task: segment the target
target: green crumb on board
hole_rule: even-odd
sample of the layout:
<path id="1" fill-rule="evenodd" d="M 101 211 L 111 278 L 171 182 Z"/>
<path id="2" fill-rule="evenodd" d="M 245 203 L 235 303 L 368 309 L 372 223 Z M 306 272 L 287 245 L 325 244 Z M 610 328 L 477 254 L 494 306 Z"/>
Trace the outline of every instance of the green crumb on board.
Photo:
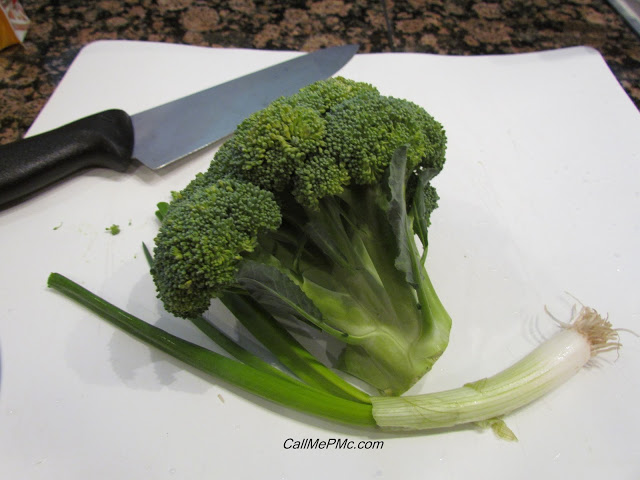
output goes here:
<path id="1" fill-rule="evenodd" d="M 63 224 L 61 221 L 57 226 L 53 227 L 54 232 L 55 231 L 61 228 Z"/>
<path id="2" fill-rule="evenodd" d="M 114 224 L 104 230 L 106 230 L 108 232 L 113 235 L 118 235 L 120 232 L 120 228 L 118 225 Z"/>

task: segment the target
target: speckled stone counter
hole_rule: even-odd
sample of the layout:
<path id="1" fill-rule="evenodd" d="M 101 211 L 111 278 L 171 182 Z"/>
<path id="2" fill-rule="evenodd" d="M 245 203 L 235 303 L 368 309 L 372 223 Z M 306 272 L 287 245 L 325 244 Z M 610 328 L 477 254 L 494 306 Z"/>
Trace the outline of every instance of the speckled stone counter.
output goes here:
<path id="1" fill-rule="evenodd" d="M 0 51 L 0 144 L 19 139 L 27 130 L 78 52 L 84 45 L 99 39 L 125 39 L 223 47 L 299 50 L 309 50 L 345 43 L 360 43 L 363 52 L 420 52 L 461 55 L 517 53 L 580 45 L 592 46 L 601 52 L 619 81 L 640 109 L 640 38 L 605 0 L 507 0 L 500 2 L 482 2 L 459 0 L 294 0 L 286 2 L 251 0 L 212 1 L 196 0 L 151 0 L 133 1 L 105 0 L 93 2 L 30 0 L 22 3 L 32 23 L 24 44 Z"/>

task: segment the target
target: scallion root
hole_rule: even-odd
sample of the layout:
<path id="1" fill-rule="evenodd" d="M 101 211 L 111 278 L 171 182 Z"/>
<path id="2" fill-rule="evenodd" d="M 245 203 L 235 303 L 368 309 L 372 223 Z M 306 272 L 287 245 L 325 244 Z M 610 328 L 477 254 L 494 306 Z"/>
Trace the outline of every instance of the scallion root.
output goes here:
<path id="1" fill-rule="evenodd" d="M 566 329 L 572 329 L 581 334 L 587 341 L 590 347 L 591 359 L 600 353 L 613 350 L 618 350 L 621 346 L 619 339 L 619 332 L 623 329 L 615 329 L 606 317 L 601 316 L 595 309 L 583 305 L 577 315 L 569 322 L 563 322 L 555 317 L 545 308 L 546 313 L 557 322 L 562 327 Z"/>

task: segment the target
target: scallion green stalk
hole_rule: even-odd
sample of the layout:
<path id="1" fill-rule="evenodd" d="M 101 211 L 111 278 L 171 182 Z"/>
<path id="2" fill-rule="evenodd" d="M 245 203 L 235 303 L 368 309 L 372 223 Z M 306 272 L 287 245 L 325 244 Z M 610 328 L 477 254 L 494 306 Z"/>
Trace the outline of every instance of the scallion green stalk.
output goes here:
<path id="1" fill-rule="evenodd" d="M 56 290 L 98 314 L 105 320 L 144 342 L 157 348 L 203 372 L 226 381 L 249 392 L 290 408 L 342 423 L 361 426 L 375 426 L 371 413 L 371 405 L 348 400 L 305 385 L 299 382 L 294 382 L 244 364 L 177 337 L 122 310 L 64 276 L 53 272 L 48 279 L 48 286 Z"/>
<path id="2" fill-rule="evenodd" d="M 245 296 L 227 293 L 220 298 L 222 302 L 260 343 L 270 351 L 288 369 L 307 384 L 343 398 L 368 404 L 372 403 L 368 395 L 346 381 L 319 361 L 298 342 L 294 337 L 263 309 L 255 302 Z"/>

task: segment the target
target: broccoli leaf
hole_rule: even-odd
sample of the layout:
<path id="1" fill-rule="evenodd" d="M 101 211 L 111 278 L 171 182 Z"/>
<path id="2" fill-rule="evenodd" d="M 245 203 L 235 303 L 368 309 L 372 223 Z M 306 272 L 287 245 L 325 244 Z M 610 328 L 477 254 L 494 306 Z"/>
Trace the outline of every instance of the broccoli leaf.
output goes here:
<path id="1" fill-rule="evenodd" d="M 400 147 L 394 153 L 389 168 L 389 175 L 388 182 L 390 193 L 390 199 L 387 213 L 390 224 L 397 240 L 397 247 L 398 251 L 395 263 L 396 268 L 405 274 L 407 281 L 412 285 L 416 286 L 419 280 L 415 277 L 415 273 L 413 267 L 413 259 L 415 247 L 412 249 L 414 232 L 412 226 L 412 222 L 408 218 L 406 203 L 406 177 L 407 173 L 406 164 L 407 164 L 406 147 Z"/>
<path id="2" fill-rule="evenodd" d="M 246 259 L 242 264 L 237 274 L 237 281 L 259 304 L 275 317 L 288 318 L 293 317 L 304 320 L 333 335 L 342 338 L 347 334 L 331 327 L 324 323 L 321 313 L 314 304 L 291 278 L 274 266 Z"/>
<path id="3" fill-rule="evenodd" d="M 157 204 L 157 209 L 155 213 L 156 217 L 162 222 L 169 208 L 169 203 L 165 202 L 160 202 L 158 203 Z"/>

